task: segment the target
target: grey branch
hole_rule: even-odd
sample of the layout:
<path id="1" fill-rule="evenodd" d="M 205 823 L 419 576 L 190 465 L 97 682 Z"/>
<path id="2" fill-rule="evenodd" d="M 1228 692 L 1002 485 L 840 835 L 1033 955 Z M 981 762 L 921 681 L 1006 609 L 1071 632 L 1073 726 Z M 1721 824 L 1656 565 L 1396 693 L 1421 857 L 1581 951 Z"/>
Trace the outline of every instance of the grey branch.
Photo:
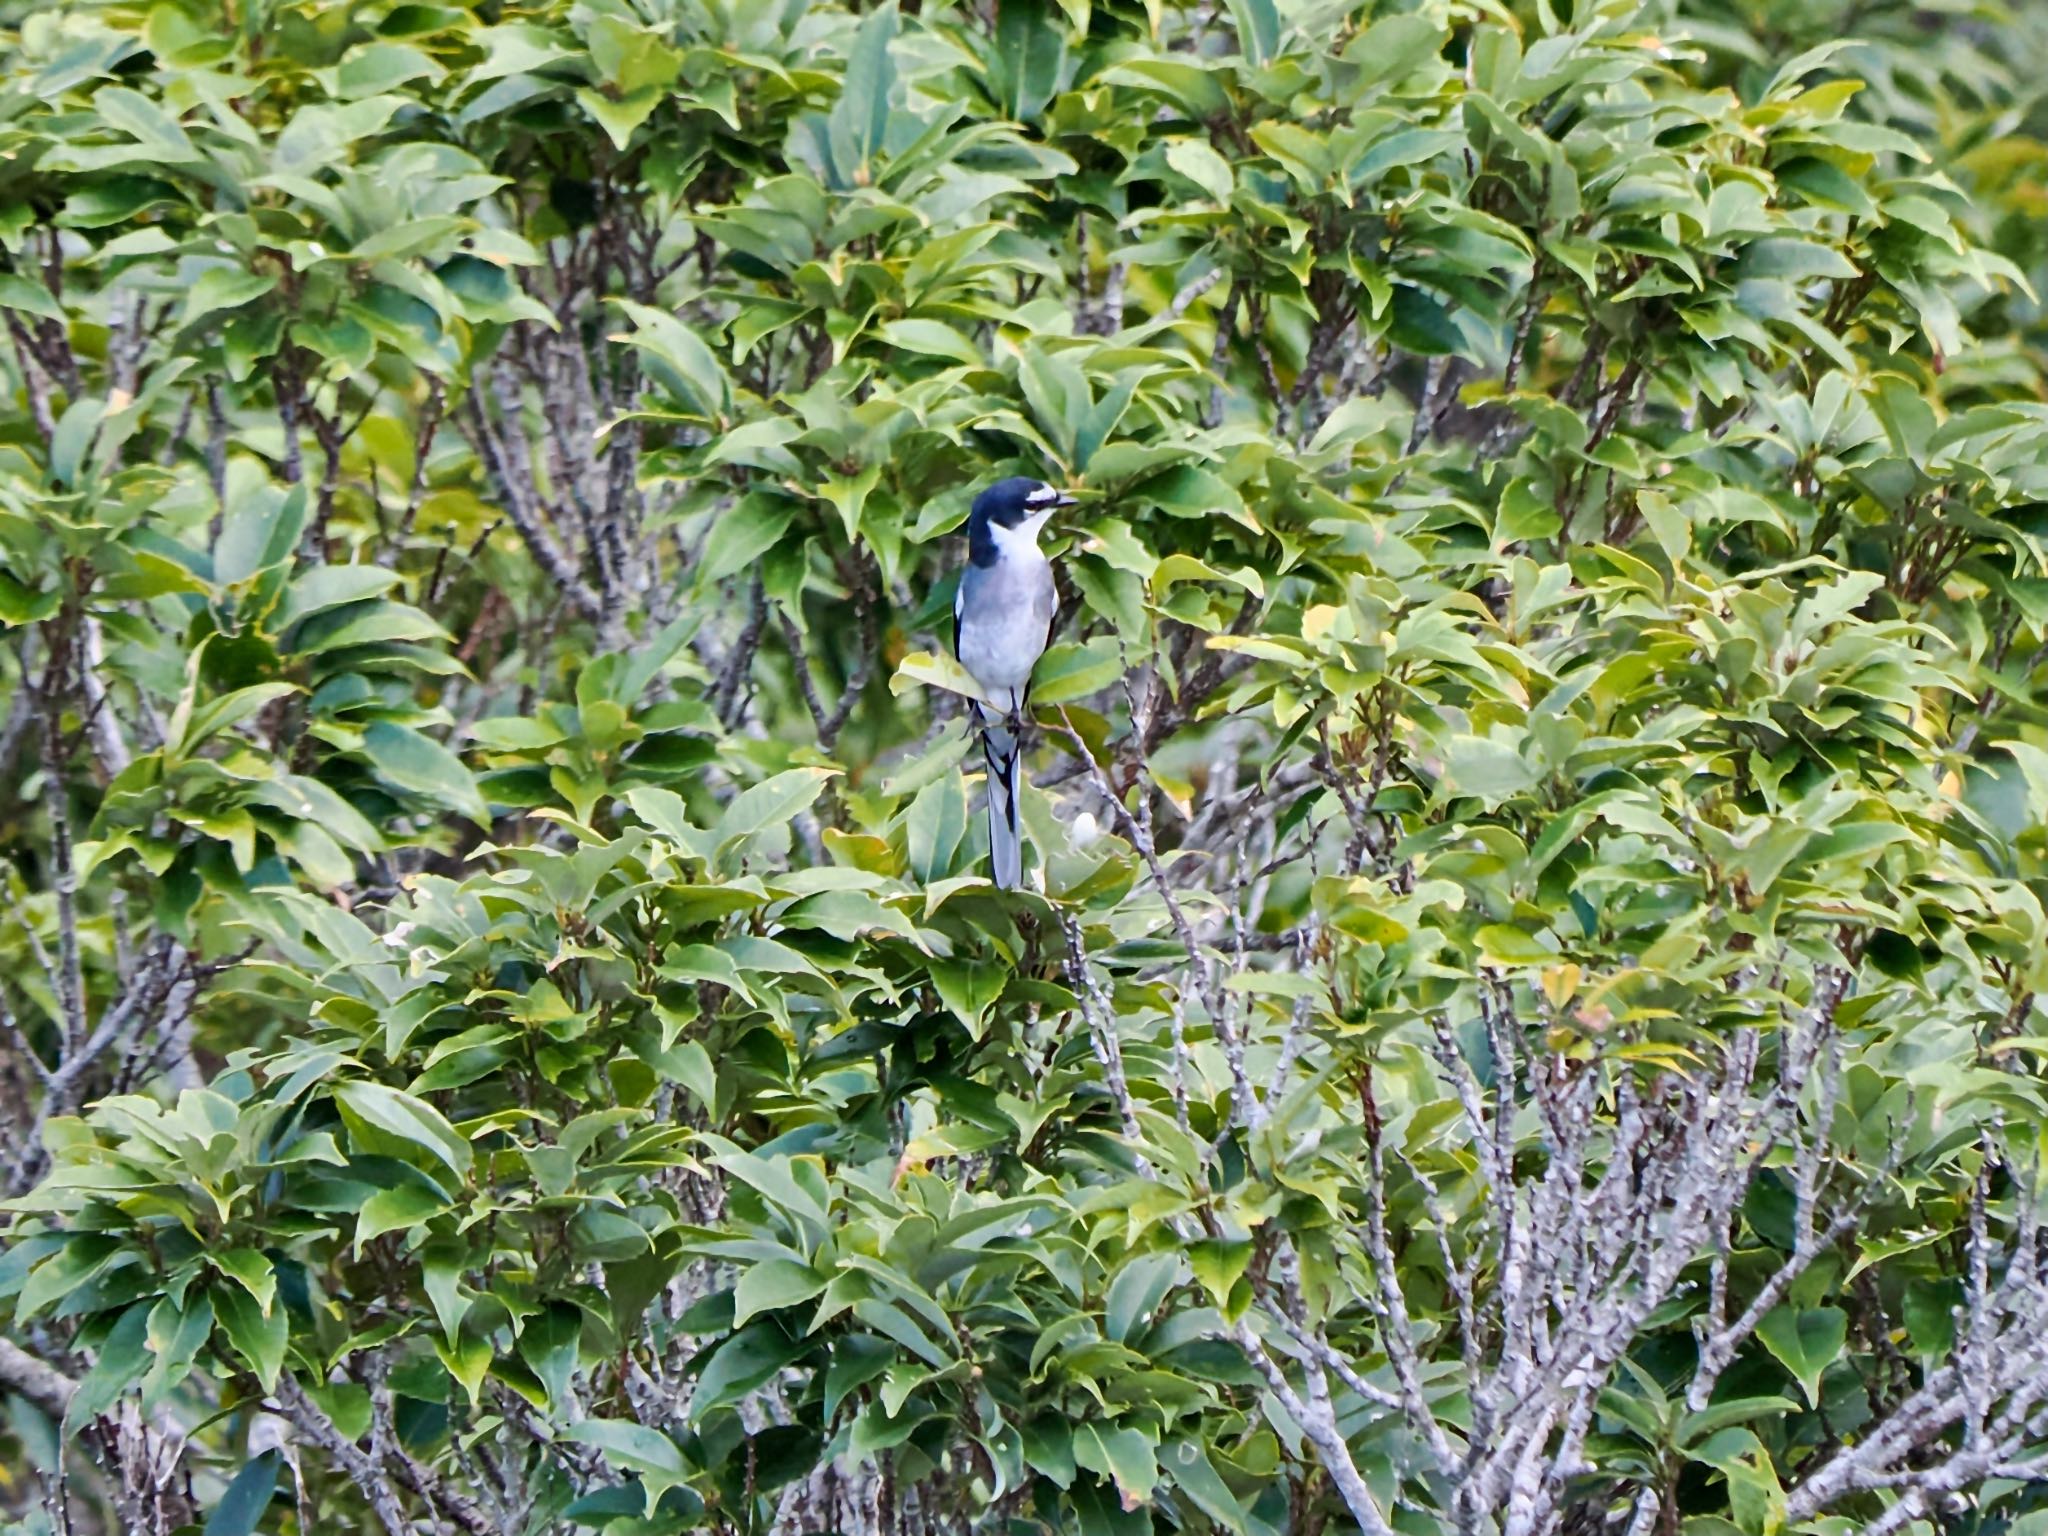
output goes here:
<path id="1" fill-rule="evenodd" d="M 78 1385 L 71 1378 L 5 1338 L 0 1338 L 0 1387 L 25 1399 L 54 1421 L 62 1422 Z"/>
<path id="2" fill-rule="evenodd" d="M 1791 1524 L 1839 1509 L 1846 1499 L 1880 1490 L 1898 1492 L 1898 1502 L 1865 1530 L 1891 1532 L 1939 1508 L 1949 1497 L 1993 1478 L 2048 1481 L 2048 1259 L 2043 1256 L 2038 1179 L 2014 1177 L 2012 1237 L 2002 1244 L 1991 1234 L 1990 1182 L 2000 1163 L 1989 1138 L 1971 1204 L 1964 1302 L 1956 1308 L 1956 1351 L 1889 1414 L 1828 1457 L 1789 1490 L 1786 1513 Z"/>

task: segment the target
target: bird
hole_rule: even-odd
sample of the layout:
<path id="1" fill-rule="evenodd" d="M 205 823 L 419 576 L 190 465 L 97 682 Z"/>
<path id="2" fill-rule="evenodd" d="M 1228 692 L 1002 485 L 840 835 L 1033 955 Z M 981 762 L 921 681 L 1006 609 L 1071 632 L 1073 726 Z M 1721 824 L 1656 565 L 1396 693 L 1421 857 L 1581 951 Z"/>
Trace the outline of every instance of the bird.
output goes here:
<path id="1" fill-rule="evenodd" d="M 1048 645 L 1057 606 L 1052 566 L 1037 545 L 1041 529 L 1057 509 L 1074 505 L 1075 498 L 1031 476 L 1015 476 L 990 485 L 974 498 L 968 520 L 969 561 L 962 574 L 954 600 L 955 656 L 987 700 L 971 703 L 987 767 L 987 807 L 992 875 L 998 888 L 1013 889 L 1021 882 L 1022 853 L 1019 823 L 1020 759 L 1026 705 L 1033 670 Z"/>

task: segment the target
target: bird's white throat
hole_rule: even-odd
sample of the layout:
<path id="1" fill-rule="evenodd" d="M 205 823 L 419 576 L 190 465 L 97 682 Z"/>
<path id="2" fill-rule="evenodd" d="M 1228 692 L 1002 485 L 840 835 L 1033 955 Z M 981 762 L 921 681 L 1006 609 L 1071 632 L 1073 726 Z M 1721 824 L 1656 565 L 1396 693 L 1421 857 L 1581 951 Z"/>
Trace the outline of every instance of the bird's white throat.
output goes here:
<path id="1" fill-rule="evenodd" d="M 1031 560 L 1042 559 L 1038 547 L 1038 536 L 1056 508 L 1049 508 L 1032 513 L 1013 527 L 1004 527 L 991 520 L 988 525 L 988 531 L 1002 558 Z"/>

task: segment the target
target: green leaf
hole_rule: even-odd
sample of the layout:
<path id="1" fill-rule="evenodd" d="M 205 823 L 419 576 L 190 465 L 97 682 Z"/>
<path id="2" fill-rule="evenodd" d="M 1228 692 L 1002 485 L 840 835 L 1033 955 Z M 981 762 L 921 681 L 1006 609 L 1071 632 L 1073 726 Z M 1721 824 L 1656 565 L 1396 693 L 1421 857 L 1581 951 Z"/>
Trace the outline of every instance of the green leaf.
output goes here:
<path id="1" fill-rule="evenodd" d="M 387 1232 L 421 1227 L 428 1219 L 447 1210 L 447 1202 L 433 1192 L 415 1184 L 407 1183 L 373 1193 L 358 1210 L 354 1246 L 358 1254 L 367 1242 Z"/>
<path id="2" fill-rule="evenodd" d="M 829 129 L 839 186 L 867 186 L 872 180 L 871 165 L 885 138 L 896 74 L 890 50 L 898 29 L 897 0 L 886 0 L 862 19 L 854 37 L 839 97 L 830 112 Z"/>
<path id="3" fill-rule="evenodd" d="M 648 305 L 621 298 L 612 301 L 635 322 L 636 330 L 616 338 L 638 348 L 649 358 L 650 369 L 691 415 L 709 421 L 721 421 L 732 409 L 731 381 L 720 361 L 694 330 L 672 315 Z"/>
<path id="4" fill-rule="evenodd" d="M 13 1304 L 17 1320 L 25 1322 L 74 1291 L 108 1273 L 136 1263 L 138 1255 L 100 1236 L 77 1235 L 35 1266 L 21 1286 Z M 15 1252 L 33 1257 L 33 1250 L 22 1249 Z"/>
<path id="5" fill-rule="evenodd" d="M 754 565 L 783 538 L 795 516 L 798 504 L 779 496 L 749 494 L 719 516 L 707 538 L 697 567 L 696 578 L 700 592 Z"/>
<path id="6" fill-rule="evenodd" d="M 479 1337 L 458 1336 L 454 1341 L 436 1337 L 431 1341 L 434 1352 L 451 1378 L 462 1386 L 472 1408 L 480 1404 L 482 1386 L 494 1362 L 495 1353 L 490 1340 Z"/>
<path id="7" fill-rule="evenodd" d="M 1702 1440 L 1731 1425 L 1746 1423 L 1759 1418 L 1775 1418 L 1798 1411 L 1798 1404 L 1776 1395 L 1735 1399 L 1713 1404 L 1697 1413 L 1687 1414 L 1680 1422 L 1676 1439 L 1682 1447 Z"/>
<path id="8" fill-rule="evenodd" d="M 871 1335 L 855 1333 L 838 1337 L 833 1341 L 831 1361 L 826 1371 L 824 1413 L 828 1422 L 835 1418 L 840 1405 L 851 1392 L 879 1376 L 897 1357 L 895 1345 Z"/>
<path id="9" fill-rule="evenodd" d="M 754 1190 L 776 1207 L 821 1229 L 826 1225 L 825 1208 L 819 1196 L 808 1190 L 798 1181 L 788 1158 L 758 1155 L 735 1147 L 720 1151 L 712 1160 L 716 1165 Z M 708 1138 L 721 1147 L 731 1146 L 717 1138 Z"/>
<path id="10" fill-rule="evenodd" d="M 308 175 L 350 158 L 358 143 L 381 133 L 396 113 L 408 105 L 406 98 L 391 94 L 382 94 L 339 106 L 315 102 L 299 107 L 275 140 L 272 167 L 278 173 Z"/>
<path id="11" fill-rule="evenodd" d="M 851 476 L 827 475 L 818 488 L 818 493 L 835 507 L 848 543 L 855 543 L 861 534 L 863 520 L 862 513 L 868 496 L 880 482 L 880 466 L 869 465 Z"/>
<path id="12" fill-rule="evenodd" d="M 12 627 L 41 622 L 54 616 L 62 608 L 63 598 L 58 590 L 34 591 L 8 572 L 0 571 L 0 621 Z"/>
<path id="13" fill-rule="evenodd" d="M 1543 945 L 1536 936 L 1517 926 L 1505 924 L 1483 926 L 1476 935 L 1483 961 L 1490 965 L 1511 966 L 1555 963 L 1559 958 L 1557 953 Z"/>
<path id="14" fill-rule="evenodd" d="M 1135 1428 L 1106 1428 L 1085 1420 L 1074 1425 L 1072 1445 L 1075 1463 L 1080 1467 L 1113 1479 L 1127 1506 L 1148 1500 L 1159 1477 L 1154 1442 Z"/>
<path id="15" fill-rule="evenodd" d="M 833 769 L 799 768 L 776 774 L 742 792 L 731 801 L 712 832 L 722 848 L 771 827 L 784 825 L 815 802 L 826 782 L 836 775 Z"/>
<path id="16" fill-rule="evenodd" d="M 232 586 L 288 560 L 300 539 L 308 504 L 307 487 L 302 483 L 280 491 L 273 487 L 231 501 L 213 550 L 214 578 L 220 586 Z"/>
<path id="17" fill-rule="evenodd" d="M 77 488 L 81 482 L 86 456 L 91 450 L 98 433 L 104 413 L 103 401 L 87 398 L 72 403 L 59 420 L 50 446 L 49 463 L 52 482 L 67 488 Z"/>
<path id="18" fill-rule="evenodd" d="M 249 1248 L 235 1248 L 222 1251 L 208 1251 L 208 1261 L 216 1270 L 240 1284 L 266 1313 L 272 1308 L 276 1290 L 276 1280 L 272 1261 L 260 1252 Z"/>
<path id="19" fill-rule="evenodd" d="M 1253 65 L 1263 68 L 1274 60 L 1278 52 L 1280 32 L 1280 21 L 1275 0 L 1229 0 L 1241 48 Z"/>
<path id="20" fill-rule="evenodd" d="M 418 79 L 441 80 L 446 71 L 423 51 L 408 44 L 389 42 L 362 43 L 350 49 L 334 69 L 326 73 L 331 79 L 330 94 L 343 99 L 354 100 L 377 95 Z"/>
<path id="21" fill-rule="evenodd" d="M 936 320 L 905 318 L 885 322 L 874 329 L 876 337 L 892 346 L 906 351 L 950 359 L 974 367 L 987 367 L 988 361 L 970 339 L 952 326 Z"/>
<path id="22" fill-rule="evenodd" d="M 296 685 L 289 683 L 264 683 L 238 689 L 206 703 L 193 711 L 178 740 L 174 754 L 167 754 L 167 763 L 190 756 L 198 746 L 214 735 L 256 714 L 275 701 L 302 692 Z"/>
<path id="23" fill-rule="evenodd" d="M 1343 60 L 1360 71 L 1360 87 L 1400 81 L 1437 54 L 1445 36 L 1443 25 L 1427 15 L 1393 14 L 1377 18 L 1344 49 Z"/>
<path id="24" fill-rule="evenodd" d="M 1838 251 L 1830 247 L 1797 238 L 1775 236 L 1755 241 L 1744 248 L 1733 269 L 1740 279 L 1781 278 L 1804 280 L 1818 277 L 1835 278 L 1855 278 L 1859 270 Z"/>
<path id="25" fill-rule="evenodd" d="M 1456 735 L 1447 744 L 1444 756 L 1444 787 L 1451 793 L 1476 796 L 1490 806 L 1533 787 L 1538 781 L 1538 774 L 1513 748 L 1491 739 Z"/>
<path id="26" fill-rule="evenodd" d="M 1217 202 L 1228 203 L 1233 189 L 1233 175 L 1229 164 L 1206 140 L 1186 139 L 1175 141 L 1166 148 L 1166 161 L 1175 171 L 1191 180 Z"/>
<path id="27" fill-rule="evenodd" d="M 1398 283 L 1393 286 L 1391 297 L 1391 314 L 1387 334 L 1390 341 L 1404 350 L 1426 356 L 1439 356 L 1456 352 L 1462 344 L 1462 336 L 1447 306 L 1433 295 L 1415 287 Z"/>
<path id="28" fill-rule="evenodd" d="M 598 1450 L 613 1467 L 640 1477 L 645 1499 L 645 1513 L 650 1517 L 668 1489 L 681 1486 L 688 1480 L 689 1469 L 676 1443 L 654 1429 L 630 1421 L 588 1417 L 568 1427 L 566 1438 Z"/>
<path id="29" fill-rule="evenodd" d="M 1376 181 L 1391 170 L 1427 162 L 1443 154 L 1456 152 L 1467 144 L 1465 135 L 1457 131 L 1411 127 L 1392 132 L 1377 140 L 1351 169 L 1350 174 L 1354 185 Z"/>
<path id="30" fill-rule="evenodd" d="M 163 204 L 182 204 L 178 188 L 169 182 L 155 178 L 131 175 L 115 175 L 92 180 L 71 193 L 57 222 L 62 226 L 86 229 L 104 228 L 133 219 L 140 213 Z"/>
<path id="31" fill-rule="evenodd" d="M 211 1293 L 217 1316 L 233 1347 L 242 1357 L 267 1392 L 274 1389 L 283 1366 L 288 1340 L 288 1321 L 286 1308 L 274 1306 L 266 1313 L 253 1297 L 238 1286 L 214 1286 Z"/>
<path id="32" fill-rule="evenodd" d="M 591 19 L 587 36 L 592 58 L 604 79 L 628 94 L 650 88 L 665 90 L 674 84 L 683 67 L 683 56 L 663 41 L 657 33 L 601 12 Z"/>
<path id="33" fill-rule="evenodd" d="M 141 1404 L 144 1413 L 154 1413 L 170 1394 L 181 1387 L 191 1371 L 195 1355 L 205 1345 L 213 1330 L 215 1310 L 203 1290 L 188 1292 L 181 1302 L 167 1295 L 151 1309 L 147 1338 L 155 1359 L 142 1381 Z"/>
<path id="34" fill-rule="evenodd" d="M 66 319 L 65 312 L 46 287 L 16 273 L 0 273 L 0 309 L 11 309 L 60 322 Z"/>
<path id="35" fill-rule="evenodd" d="M 1904 935 L 1888 929 L 1879 929 L 1872 932 L 1866 942 L 1864 954 L 1874 968 L 1890 979 L 1918 986 L 1924 979 L 1924 962 L 1917 945 Z"/>
<path id="36" fill-rule="evenodd" d="M 127 1306 L 99 1344 L 94 1364 L 81 1380 L 64 1414 L 63 1428 L 67 1432 L 110 1410 L 125 1392 L 142 1377 L 153 1359 L 147 1338 L 151 1302 L 145 1301 Z"/>
<path id="37" fill-rule="evenodd" d="M 357 605 L 313 617 L 301 626 L 296 636 L 296 650 L 313 655 L 366 646 L 417 640 L 445 642 L 448 638 L 444 631 L 421 611 L 404 604 L 389 602 L 376 602 Z"/>
<path id="38" fill-rule="evenodd" d="M 204 1529 L 204 1536 L 252 1536 L 268 1511 L 276 1486 L 284 1453 L 274 1448 L 261 1453 L 241 1467 L 208 1517 Z"/>
<path id="39" fill-rule="evenodd" d="M 771 1259 L 748 1268 L 742 1273 L 736 1290 L 733 1324 L 736 1328 L 756 1314 L 794 1306 L 813 1298 L 826 1288 L 827 1280 L 809 1266 L 793 1260 Z"/>
<path id="40" fill-rule="evenodd" d="M 952 657 L 913 651 L 900 661 L 891 679 L 891 693 L 898 696 L 919 686 L 938 687 L 985 703 L 990 702 L 975 681 Z"/>
<path id="41" fill-rule="evenodd" d="M 912 872 L 921 883 L 929 884 L 951 872 L 953 859 L 966 833 L 968 814 L 964 783 L 957 774 L 948 773 L 923 787 L 904 814 L 906 850 Z"/>
<path id="42" fill-rule="evenodd" d="M 1072 1488 L 1077 1470 L 1074 1449 L 1074 1425 L 1061 1418 L 1038 1418 L 1025 1423 L 1021 1432 L 1024 1459 L 1029 1466 L 1063 1489 Z"/>
<path id="43" fill-rule="evenodd" d="M 1254 1247 L 1249 1240 L 1238 1241 L 1204 1238 L 1190 1244 L 1187 1253 L 1195 1278 L 1219 1307 L 1226 1307 L 1233 1289 L 1248 1267 Z"/>
<path id="44" fill-rule="evenodd" d="M 930 969 L 933 986 L 947 1007 L 966 1027 L 970 1035 L 978 1040 L 982 1037 L 988 1012 L 1002 994 L 1010 975 L 1007 968 L 992 960 L 971 959 L 964 961 L 934 960 Z"/>
<path id="45" fill-rule="evenodd" d="M 380 720 L 371 723 L 364 731 L 364 751 L 380 776 L 395 786 L 418 793 L 484 824 L 489 820 L 488 810 L 467 767 L 448 749 L 411 728 Z"/>
<path id="46" fill-rule="evenodd" d="M 269 293 L 277 286 L 278 279 L 275 275 L 223 267 L 212 267 L 202 271 L 186 292 L 184 305 L 179 316 L 179 326 L 185 327 L 218 312 L 237 308 Z"/>
<path id="47" fill-rule="evenodd" d="M 1065 29 L 1045 0 L 1007 0 L 997 10 L 994 40 L 987 56 L 991 90 L 1006 115 L 1021 122 L 1035 122 L 1056 89 L 1066 52 Z"/>
<path id="48" fill-rule="evenodd" d="M 1113 1342 L 1122 1343 L 1130 1339 L 1134 1329 L 1147 1320 L 1179 1278 L 1180 1257 L 1175 1252 L 1143 1255 L 1126 1263 L 1111 1281 L 1105 1304 L 1104 1336 Z"/>
<path id="49" fill-rule="evenodd" d="M 583 1320 L 581 1309 L 564 1301 L 550 1302 L 538 1315 L 525 1319 L 517 1339 L 517 1352 L 546 1389 L 550 1405 L 560 1407 L 568 1402 L 572 1378 L 577 1367 Z"/>
<path id="50" fill-rule="evenodd" d="M 778 1325 L 758 1322 L 733 1334 L 717 1346 L 699 1376 L 690 1407 L 692 1420 L 700 1423 L 717 1410 L 753 1392 L 810 1347 L 805 1341 L 791 1339 Z"/>
<path id="51" fill-rule="evenodd" d="M 1116 636 L 1098 636 L 1082 645 L 1066 642 L 1049 647 L 1034 670 L 1029 701 L 1034 705 L 1057 705 L 1083 699 L 1114 683 L 1124 672 L 1124 650 Z"/>
<path id="52" fill-rule="evenodd" d="M 1811 1309 L 1780 1307 L 1765 1316 L 1758 1326 L 1757 1339 L 1799 1381 L 1811 1406 L 1818 1407 L 1820 1400 L 1820 1381 L 1823 1373 L 1840 1356 L 1847 1337 L 1847 1314 L 1838 1308 L 1825 1306 Z"/>
<path id="53" fill-rule="evenodd" d="M 378 1083 L 357 1081 L 338 1084 L 333 1091 L 336 1101 L 353 1120 L 422 1150 L 460 1177 L 467 1178 L 473 1159 L 470 1145 L 432 1106 L 409 1094 Z"/>
<path id="54" fill-rule="evenodd" d="M 1775 173 L 1781 184 L 1794 188 L 1809 202 L 1860 218 L 1872 218 L 1877 214 L 1876 204 L 1857 181 L 1831 162 L 1817 157 L 1804 156 L 1792 159 L 1777 167 Z"/>
<path id="55" fill-rule="evenodd" d="M 107 124 L 130 135 L 149 151 L 150 160 L 166 164 L 191 161 L 202 158 L 181 126 L 156 102 L 139 92 L 121 87 L 105 87 L 93 96 L 93 110 Z"/>
<path id="56" fill-rule="evenodd" d="M 1249 1531 L 1250 1525 L 1245 1509 L 1221 1477 L 1201 1442 L 1193 1436 L 1179 1436 L 1164 1443 L 1160 1448 L 1160 1464 L 1175 1487 L 1188 1496 L 1204 1514 L 1228 1530 L 1243 1533 Z"/>

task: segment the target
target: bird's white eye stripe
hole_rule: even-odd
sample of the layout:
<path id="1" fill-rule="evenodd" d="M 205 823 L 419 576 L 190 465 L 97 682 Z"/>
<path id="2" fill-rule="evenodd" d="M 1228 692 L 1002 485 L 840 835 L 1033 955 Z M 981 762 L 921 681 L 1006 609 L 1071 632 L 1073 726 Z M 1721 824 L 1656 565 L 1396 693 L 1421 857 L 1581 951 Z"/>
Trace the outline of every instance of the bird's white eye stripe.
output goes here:
<path id="1" fill-rule="evenodd" d="M 1059 494 L 1057 490 L 1049 486 L 1042 485 L 1027 494 L 1025 498 L 1027 505 L 1040 506 L 1055 502 L 1058 498 Z"/>

